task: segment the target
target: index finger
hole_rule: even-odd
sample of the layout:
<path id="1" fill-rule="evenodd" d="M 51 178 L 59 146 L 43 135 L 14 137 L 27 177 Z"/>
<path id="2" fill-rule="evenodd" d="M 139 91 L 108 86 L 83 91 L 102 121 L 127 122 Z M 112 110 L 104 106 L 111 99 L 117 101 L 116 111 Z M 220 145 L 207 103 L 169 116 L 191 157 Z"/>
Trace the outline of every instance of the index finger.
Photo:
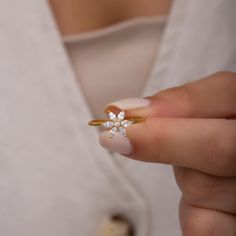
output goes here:
<path id="1" fill-rule="evenodd" d="M 145 122 L 129 126 L 127 129 L 128 139 L 117 134 L 112 140 L 107 137 L 106 132 L 101 135 L 100 142 L 103 146 L 114 151 L 117 151 L 131 158 L 142 161 L 168 164 L 172 164 L 178 166 L 187 167 L 211 174 L 221 176 L 236 176 L 236 120 L 214 119 L 199 119 L 177 118 L 157 118 L 153 117 L 147 119 Z"/>
<path id="2" fill-rule="evenodd" d="M 159 92 L 153 96 L 138 100 L 136 99 L 125 99 L 108 104 L 107 107 L 113 106 L 121 109 L 128 110 L 127 112 L 128 116 L 157 117 L 175 117 L 198 118 L 231 118 L 236 117 L 236 108 L 235 104 L 236 100 L 236 74 L 229 72 L 219 72 L 221 73 L 214 74 L 206 78 L 189 83 L 182 86 L 167 89 Z"/>

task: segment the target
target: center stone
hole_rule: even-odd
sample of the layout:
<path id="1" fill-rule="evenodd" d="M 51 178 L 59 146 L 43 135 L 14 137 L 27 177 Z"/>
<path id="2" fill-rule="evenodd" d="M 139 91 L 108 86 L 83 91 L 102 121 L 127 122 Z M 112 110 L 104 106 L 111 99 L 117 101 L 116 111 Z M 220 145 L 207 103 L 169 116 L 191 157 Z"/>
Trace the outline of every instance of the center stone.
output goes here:
<path id="1" fill-rule="evenodd" d="M 115 122 L 115 126 L 117 127 L 120 126 L 120 122 L 116 121 L 118 122 Z"/>

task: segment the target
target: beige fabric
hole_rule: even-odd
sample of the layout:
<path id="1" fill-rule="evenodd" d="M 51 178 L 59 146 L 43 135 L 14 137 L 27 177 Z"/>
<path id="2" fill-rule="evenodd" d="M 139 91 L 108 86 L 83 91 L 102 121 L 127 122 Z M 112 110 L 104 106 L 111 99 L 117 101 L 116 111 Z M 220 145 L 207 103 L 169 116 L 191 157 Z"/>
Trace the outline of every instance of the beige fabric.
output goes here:
<path id="1" fill-rule="evenodd" d="M 103 111 L 106 104 L 112 101 L 128 97 L 140 97 L 142 94 L 155 58 L 161 39 L 167 17 L 149 17 L 135 19 L 120 23 L 116 25 L 90 33 L 65 37 L 64 41 L 72 62 L 79 83 L 91 109 L 96 117 L 104 116 Z"/>
<path id="2" fill-rule="evenodd" d="M 125 215 L 135 228 L 136 236 L 159 236 L 181 235 L 178 224 L 178 207 L 179 193 L 173 179 L 171 168 L 162 165 L 135 162 L 124 158 L 118 163 L 112 155 L 98 145 L 97 130 L 87 127 L 87 121 L 93 118 L 76 79 L 46 1 L 42 0 L 2 0 L 0 10 L 0 153 L 0 233 L 4 236 L 97 236 L 97 230 L 103 220 L 114 214 Z M 144 94 L 149 94 L 160 89 L 190 81 L 222 69 L 236 71 L 235 57 L 236 53 L 235 41 L 236 35 L 235 27 L 236 23 L 236 0 L 175 0 L 156 61 L 152 69 Z"/>

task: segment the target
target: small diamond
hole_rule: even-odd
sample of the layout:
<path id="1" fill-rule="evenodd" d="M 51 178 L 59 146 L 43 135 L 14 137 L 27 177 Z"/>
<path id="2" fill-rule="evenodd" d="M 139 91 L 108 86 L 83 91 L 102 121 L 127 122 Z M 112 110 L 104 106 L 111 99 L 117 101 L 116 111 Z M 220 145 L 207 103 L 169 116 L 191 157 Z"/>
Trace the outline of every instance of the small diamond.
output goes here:
<path id="1" fill-rule="evenodd" d="M 115 124 L 111 121 L 107 121 L 103 123 L 103 127 L 108 128 L 108 129 L 113 127 L 114 125 Z"/>
<path id="2" fill-rule="evenodd" d="M 116 121 L 114 125 L 117 127 L 121 126 L 120 125 L 120 122 L 118 121 Z"/>
<path id="3" fill-rule="evenodd" d="M 127 137 L 127 135 L 125 129 L 125 128 L 120 126 L 119 129 L 119 133 L 124 136 Z"/>
<path id="4" fill-rule="evenodd" d="M 123 120 L 120 122 L 122 126 L 126 128 L 127 127 L 131 125 L 132 123 L 132 121 L 127 120 Z"/>
<path id="5" fill-rule="evenodd" d="M 122 111 L 118 114 L 117 118 L 120 120 L 123 120 L 125 116 L 125 112 L 123 111 Z"/>
<path id="6" fill-rule="evenodd" d="M 113 127 L 110 131 L 109 138 L 113 138 L 113 136 L 117 133 L 118 129 L 117 127 Z"/>
<path id="7" fill-rule="evenodd" d="M 116 116 L 113 112 L 109 112 L 108 117 L 109 115 L 109 119 L 114 121 L 115 119 L 116 121 Z"/>
<path id="8" fill-rule="evenodd" d="M 118 129 L 117 127 L 113 127 L 111 130 L 116 133 Z"/>
<path id="9" fill-rule="evenodd" d="M 112 139 L 113 138 L 115 134 L 110 130 L 109 138 Z"/>

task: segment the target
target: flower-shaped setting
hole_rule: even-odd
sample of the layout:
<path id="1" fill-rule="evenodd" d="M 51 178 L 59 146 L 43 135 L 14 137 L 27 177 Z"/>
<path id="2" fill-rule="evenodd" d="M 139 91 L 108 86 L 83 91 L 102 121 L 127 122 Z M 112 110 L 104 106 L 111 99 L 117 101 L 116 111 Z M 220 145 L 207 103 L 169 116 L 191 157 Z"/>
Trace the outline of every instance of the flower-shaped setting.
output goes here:
<path id="1" fill-rule="evenodd" d="M 124 112 L 123 110 L 119 112 L 118 115 L 117 115 L 110 111 L 108 113 L 108 117 L 109 119 L 102 124 L 106 129 L 110 129 L 110 133 L 109 138 L 113 138 L 115 134 L 120 134 L 124 136 L 124 137 L 128 137 L 127 136 L 125 128 L 134 123 L 132 122 L 134 121 L 126 120 L 125 117 L 125 110 Z"/>

